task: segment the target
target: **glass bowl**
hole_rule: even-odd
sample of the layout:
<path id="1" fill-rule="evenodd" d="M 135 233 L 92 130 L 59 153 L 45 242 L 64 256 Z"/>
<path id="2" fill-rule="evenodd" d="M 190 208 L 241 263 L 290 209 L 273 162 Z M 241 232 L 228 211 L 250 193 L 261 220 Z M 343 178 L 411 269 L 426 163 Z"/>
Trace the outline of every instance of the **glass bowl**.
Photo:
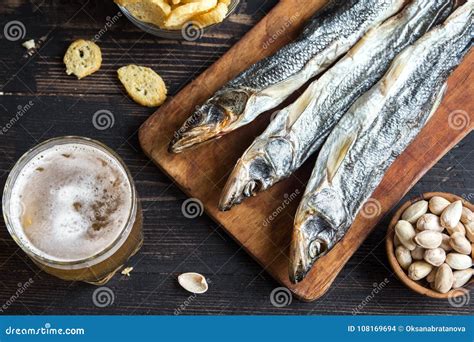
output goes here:
<path id="1" fill-rule="evenodd" d="M 163 29 L 153 24 L 142 21 L 133 16 L 125 7 L 117 4 L 123 14 L 136 26 L 142 30 L 148 33 L 158 37 L 172 39 L 183 39 L 189 41 L 194 41 L 200 38 L 206 30 L 208 30 L 222 23 L 218 23 L 212 24 L 203 28 L 200 28 L 195 25 L 189 24 L 182 27 L 184 28 L 173 30 Z M 228 7 L 228 11 L 224 19 L 224 21 L 235 11 L 241 0 L 232 0 Z"/>

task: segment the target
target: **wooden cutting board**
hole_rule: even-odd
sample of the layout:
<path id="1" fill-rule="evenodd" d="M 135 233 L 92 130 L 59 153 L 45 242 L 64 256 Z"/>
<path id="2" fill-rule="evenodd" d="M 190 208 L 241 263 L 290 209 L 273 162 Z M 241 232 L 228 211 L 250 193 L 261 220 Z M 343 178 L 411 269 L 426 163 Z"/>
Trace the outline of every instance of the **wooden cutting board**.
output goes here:
<path id="1" fill-rule="evenodd" d="M 342 241 L 338 243 L 332 251 L 317 261 L 305 280 L 296 285 L 290 283 L 288 276 L 288 252 L 293 224 L 293 217 L 315 161 L 314 156 L 290 178 L 227 212 L 218 212 L 217 203 L 223 186 L 236 161 L 253 140 L 268 124 L 269 114 L 263 115 L 253 123 L 220 139 L 179 155 L 168 154 L 167 148 L 175 130 L 179 128 L 195 107 L 203 102 L 229 80 L 258 60 L 273 53 L 296 37 L 306 20 L 325 4 L 327 0 L 299 1 L 286 1 L 281 2 L 263 19 L 219 60 L 155 112 L 140 128 L 139 139 L 144 152 L 188 195 L 202 202 L 205 212 L 218 223 L 279 282 L 290 289 L 298 298 L 309 301 L 317 299 L 326 292 L 344 265 L 380 220 L 437 161 L 473 129 L 474 61 L 474 52 L 470 53 L 449 80 L 449 90 L 440 108 L 420 134 L 407 149 L 394 163 Z"/>

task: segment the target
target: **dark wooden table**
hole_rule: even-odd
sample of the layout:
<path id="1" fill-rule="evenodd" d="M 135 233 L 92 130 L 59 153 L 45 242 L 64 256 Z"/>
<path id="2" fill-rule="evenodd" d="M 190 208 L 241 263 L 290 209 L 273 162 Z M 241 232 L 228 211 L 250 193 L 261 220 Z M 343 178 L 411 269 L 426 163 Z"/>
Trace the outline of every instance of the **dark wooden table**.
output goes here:
<path id="1" fill-rule="evenodd" d="M 112 1 L 46 0 L 6 0 L 0 6 L 0 126 L 4 129 L 0 135 L 0 184 L 2 188 L 9 171 L 16 161 L 27 149 L 48 138 L 64 135 L 79 135 L 95 138 L 114 148 L 124 159 L 134 176 L 144 213 L 145 242 L 141 251 L 126 264 L 135 267 L 130 277 L 118 274 L 107 285 L 113 292 L 114 302 L 104 308 L 94 305 L 92 298 L 95 287 L 87 284 L 64 282 L 39 271 L 11 239 L 2 220 L 0 230 L 0 314 L 325 314 L 427 314 L 468 314 L 473 312 L 473 301 L 457 308 L 446 301 L 430 300 L 408 290 L 394 276 L 385 257 L 384 239 L 388 216 L 375 230 L 348 263 L 326 295 L 314 303 L 303 303 L 294 298 L 290 305 L 278 309 L 270 303 L 270 293 L 279 285 L 210 219 L 204 216 L 191 220 L 182 216 L 181 205 L 187 197 L 143 155 L 138 144 L 137 129 L 154 110 L 136 104 L 127 97 L 116 76 L 117 67 L 132 63 L 151 67 L 162 75 L 172 95 L 216 60 L 272 8 L 276 1 L 242 1 L 235 15 L 218 28 L 210 31 L 198 42 L 158 39 L 137 29 L 124 17 L 114 20 L 119 10 Z M 432 169 L 410 192 L 406 199 L 427 191 L 450 191 L 473 201 L 474 195 L 474 135 L 470 134 Z M 66 75 L 62 59 L 67 46 L 76 38 L 93 38 L 97 35 L 103 55 L 103 64 L 100 71 L 80 81 Z M 195 271 L 206 275 L 210 281 L 210 289 L 205 295 L 191 296 L 179 287 L 176 277 L 185 271 Z M 113 127 L 102 131 L 93 127 L 92 116 L 99 110 L 107 110 L 113 113 L 115 120 Z M 5 36 L 4 27 L 13 21 L 20 21 L 20 40 Z M 20 44 L 27 39 L 34 39 L 41 44 L 31 57 Z M 34 105 L 16 120 L 10 121 L 30 102 Z M 19 295 L 17 290 L 28 282 L 29 287 Z M 374 288 L 382 283 L 384 288 L 376 294 Z"/>

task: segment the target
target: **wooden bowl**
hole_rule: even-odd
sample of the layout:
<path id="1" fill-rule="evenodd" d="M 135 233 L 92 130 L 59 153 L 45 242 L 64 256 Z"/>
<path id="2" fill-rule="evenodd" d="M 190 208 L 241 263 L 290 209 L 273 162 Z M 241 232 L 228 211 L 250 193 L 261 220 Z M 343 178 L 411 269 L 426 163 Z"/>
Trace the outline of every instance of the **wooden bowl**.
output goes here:
<path id="1" fill-rule="evenodd" d="M 440 196 L 445 198 L 451 202 L 458 200 L 462 200 L 464 206 L 474 211 L 474 205 L 460 197 L 456 195 L 442 192 L 430 192 L 422 195 L 407 202 L 397 210 L 389 224 L 386 240 L 386 247 L 388 259 L 391 266 L 398 278 L 410 289 L 418 293 L 432 298 L 441 299 L 447 299 L 465 295 L 465 289 L 463 292 L 463 288 L 457 289 L 453 289 L 447 293 L 441 293 L 424 286 L 422 282 L 415 281 L 409 278 L 398 262 L 395 256 L 394 239 L 394 229 L 395 225 L 400 218 L 405 209 L 406 209 L 413 203 L 423 199 L 428 200 L 435 196 Z M 474 277 L 463 287 L 466 288 L 474 284 Z"/>

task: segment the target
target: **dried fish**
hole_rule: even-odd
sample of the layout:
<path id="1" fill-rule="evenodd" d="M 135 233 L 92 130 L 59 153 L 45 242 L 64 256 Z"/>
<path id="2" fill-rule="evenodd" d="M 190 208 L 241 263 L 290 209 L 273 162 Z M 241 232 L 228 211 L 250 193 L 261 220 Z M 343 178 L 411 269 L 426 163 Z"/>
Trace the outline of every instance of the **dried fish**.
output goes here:
<path id="1" fill-rule="evenodd" d="M 389 67 L 391 62 L 401 50 L 414 42 L 430 29 L 435 22 L 446 17 L 448 11 L 452 9 L 452 0 L 415 0 L 399 14 L 377 27 L 372 29 L 334 66 L 316 81 L 311 84 L 307 89 L 294 103 L 277 113 L 267 129 L 257 138 L 238 161 L 225 186 L 219 206 L 221 210 L 225 210 L 260 191 L 266 190 L 277 182 L 289 176 L 304 163 L 311 154 L 319 149 L 334 126 L 357 98 L 367 91 L 382 77 Z"/>
<path id="2" fill-rule="evenodd" d="M 357 100 L 336 126 L 322 148 L 296 215 L 290 254 L 289 276 L 293 282 L 301 281 L 317 259 L 329 251 L 344 236 L 362 205 L 370 196 L 382 179 L 387 169 L 419 132 L 439 104 L 446 88 L 445 80 L 469 50 L 474 32 L 473 19 L 474 0 L 469 0 L 466 4 L 457 9 L 444 24 L 433 29 L 414 44 L 406 49 L 395 59 L 386 75 L 369 91 Z"/>
<path id="3" fill-rule="evenodd" d="M 177 132 L 169 148 L 170 152 L 179 153 L 190 147 L 222 136 L 253 121 L 256 117 L 265 111 L 274 108 L 310 79 L 325 70 L 359 40 L 365 32 L 400 10 L 406 0 L 334 0 L 312 18 L 299 38 L 273 55 L 256 63 L 227 84 L 196 110 Z"/>

